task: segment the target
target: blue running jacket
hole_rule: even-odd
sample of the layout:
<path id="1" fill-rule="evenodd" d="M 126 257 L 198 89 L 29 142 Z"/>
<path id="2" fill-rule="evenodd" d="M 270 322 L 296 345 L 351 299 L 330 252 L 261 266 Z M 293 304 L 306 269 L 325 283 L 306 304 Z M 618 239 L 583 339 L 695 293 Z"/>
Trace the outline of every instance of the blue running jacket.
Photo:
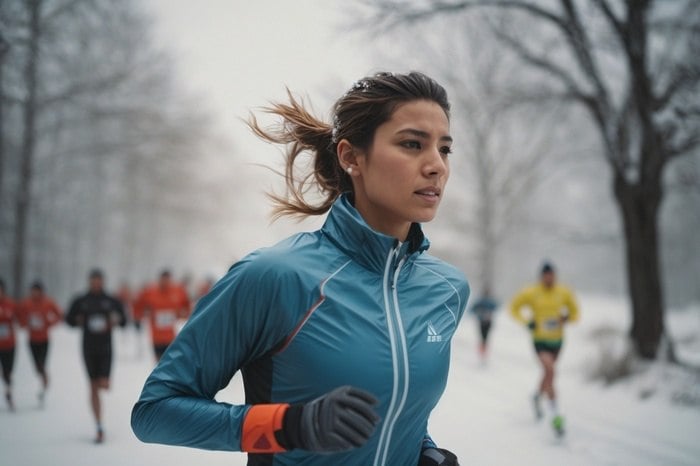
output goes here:
<path id="1" fill-rule="evenodd" d="M 427 433 L 428 417 L 444 391 L 448 374 L 451 339 L 464 312 L 470 289 L 462 272 L 425 252 L 429 245 L 418 224 L 414 224 L 405 243 L 372 230 L 351 204 L 347 194 L 335 201 L 321 230 L 297 234 L 269 248 L 257 250 L 235 264 L 198 304 L 193 314 L 146 381 L 140 397 L 132 412 L 132 428 L 141 441 L 219 450 L 240 451 L 243 420 L 251 405 L 262 403 L 301 403 L 310 401 L 342 385 L 352 385 L 371 392 L 380 402 L 375 408 L 382 419 L 368 442 L 357 450 L 323 455 L 302 450 L 273 454 L 249 454 L 249 465 L 417 465 L 422 447 L 433 445 Z M 241 369 L 246 397 L 245 404 L 233 405 L 213 399 Z"/>

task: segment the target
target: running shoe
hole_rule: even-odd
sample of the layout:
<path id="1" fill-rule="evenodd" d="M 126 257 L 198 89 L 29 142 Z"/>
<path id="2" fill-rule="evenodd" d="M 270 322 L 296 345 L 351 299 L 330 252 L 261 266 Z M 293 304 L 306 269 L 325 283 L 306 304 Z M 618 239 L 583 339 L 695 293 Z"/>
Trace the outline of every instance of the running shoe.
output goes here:
<path id="1" fill-rule="evenodd" d="M 557 435 L 558 436 L 562 436 L 564 433 L 564 419 L 561 415 L 557 415 L 553 417 L 552 421 L 552 425 Z"/>
<path id="2" fill-rule="evenodd" d="M 104 433 L 103 429 L 99 428 L 98 428 L 95 440 L 95 444 L 100 444 L 104 442 Z"/>

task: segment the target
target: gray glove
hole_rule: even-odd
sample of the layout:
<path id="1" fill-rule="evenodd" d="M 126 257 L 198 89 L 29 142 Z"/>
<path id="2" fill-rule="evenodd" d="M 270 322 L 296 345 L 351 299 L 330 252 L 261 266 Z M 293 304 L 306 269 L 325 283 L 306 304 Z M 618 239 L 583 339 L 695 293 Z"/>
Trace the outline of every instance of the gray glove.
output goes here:
<path id="1" fill-rule="evenodd" d="M 349 450 L 362 446 L 372 434 L 380 418 L 372 408 L 377 402 L 376 398 L 369 393 L 357 388 L 349 386 L 342 386 L 308 403 L 301 405 L 293 405 L 286 412 L 281 434 L 278 438 L 278 442 L 287 449 L 299 448 L 310 451 L 319 452 L 337 452 Z"/>

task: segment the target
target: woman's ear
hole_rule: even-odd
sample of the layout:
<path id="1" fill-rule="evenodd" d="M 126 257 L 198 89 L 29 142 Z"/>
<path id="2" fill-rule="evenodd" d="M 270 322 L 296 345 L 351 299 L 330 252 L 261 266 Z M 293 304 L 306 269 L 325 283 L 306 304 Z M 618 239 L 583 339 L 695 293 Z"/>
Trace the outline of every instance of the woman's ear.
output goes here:
<path id="1" fill-rule="evenodd" d="M 357 159 L 356 161 L 357 154 L 356 149 L 352 145 L 347 139 L 343 139 L 338 142 L 336 152 L 337 150 L 337 155 L 341 168 L 347 173 L 352 176 L 352 173 L 357 171 Z"/>

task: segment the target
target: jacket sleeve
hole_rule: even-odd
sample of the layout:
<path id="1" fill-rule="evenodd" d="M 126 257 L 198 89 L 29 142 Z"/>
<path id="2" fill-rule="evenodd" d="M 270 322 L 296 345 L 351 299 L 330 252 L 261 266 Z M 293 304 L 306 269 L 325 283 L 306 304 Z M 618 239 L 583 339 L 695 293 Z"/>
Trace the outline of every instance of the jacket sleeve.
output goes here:
<path id="1" fill-rule="evenodd" d="M 182 292 L 182 306 L 183 318 L 189 318 L 190 315 L 192 310 L 192 305 L 189 297 L 187 292 L 183 287 Z"/>
<path id="2" fill-rule="evenodd" d="M 8 298 L 7 300 L 7 304 L 9 305 L 12 310 L 12 317 L 14 321 L 17 325 L 20 325 L 19 302 L 15 301 L 12 300 Z"/>
<path id="3" fill-rule="evenodd" d="M 54 325 L 60 323 L 63 319 L 63 312 L 59 306 L 53 301 L 49 301 L 49 308 L 48 319 L 49 325 Z"/>
<path id="4" fill-rule="evenodd" d="M 514 318 L 519 322 L 523 324 L 528 324 L 527 320 L 523 316 L 521 312 L 521 308 L 527 304 L 528 298 L 528 294 L 527 290 L 522 290 L 514 297 L 510 304 L 510 312 L 513 318 Z"/>
<path id="5" fill-rule="evenodd" d="M 21 300 L 16 303 L 15 309 L 17 321 L 19 326 L 23 328 L 27 326 L 27 321 L 26 308 L 24 300 Z"/>
<path id="6" fill-rule="evenodd" d="M 78 325 L 78 318 L 81 313 L 79 305 L 80 299 L 81 298 L 77 298 L 73 300 L 65 317 L 65 321 L 69 326 L 74 327 Z"/>
<path id="7" fill-rule="evenodd" d="M 285 336 L 287 320 L 277 315 L 271 316 L 275 302 L 279 302 L 279 285 L 273 267 L 266 267 L 248 259 L 236 264 L 229 272 L 198 305 L 190 318 L 146 381 L 140 397 L 132 410 L 131 425 L 136 436 L 144 442 L 195 447 L 213 450 L 240 451 L 242 424 L 250 405 L 232 405 L 214 400 L 216 393 L 226 387 L 235 373 L 247 363 L 265 354 Z"/>
<path id="8" fill-rule="evenodd" d="M 580 314 L 578 305 L 572 291 L 566 288 L 566 301 L 565 301 L 568 312 L 567 319 L 568 322 L 575 322 L 579 320 Z"/>
<path id="9" fill-rule="evenodd" d="M 146 289 L 142 289 L 138 294 L 132 303 L 132 316 L 133 320 L 137 322 L 141 321 L 144 317 L 146 304 L 145 302 L 146 298 Z"/>
<path id="10" fill-rule="evenodd" d="M 426 432 L 423 439 L 421 446 L 421 452 L 429 448 L 438 448 L 436 444 L 433 440 L 431 436 Z"/>
<path id="11" fill-rule="evenodd" d="M 125 327 L 127 323 L 128 319 L 124 308 L 125 304 L 120 300 L 116 298 L 112 298 L 118 318 L 118 322 L 117 322 L 120 327 Z"/>

